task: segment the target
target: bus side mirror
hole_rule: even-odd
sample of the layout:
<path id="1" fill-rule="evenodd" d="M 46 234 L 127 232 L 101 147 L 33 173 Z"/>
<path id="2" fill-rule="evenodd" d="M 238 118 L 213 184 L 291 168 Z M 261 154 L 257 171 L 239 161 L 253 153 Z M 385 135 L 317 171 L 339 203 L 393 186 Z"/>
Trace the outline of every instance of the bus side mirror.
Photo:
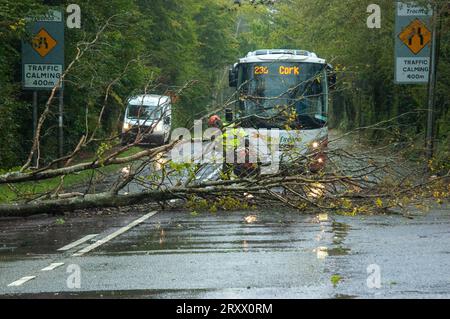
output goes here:
<path id="1" fill-rule="evenodd" d="M 329 64 L 327 66 L 327 71 L 328 85 L 330 90 L 335 90 L 336 88 L 336 84 L 337 80 L 336 78 L 336 74 L 334 71 L 333 67 Z"/>
<path id="2" fill-rule="evenodd" d="M 336 82 L 337 82 L 336 78 L 336 74 L 333 73 L 328 76 L 328 78 L 329 86 L 330 90 L 335 90 L 336 88 Z"/>
<path id="3" fill-rule="evenodd" d="M 230 109 L 225 109 L 225 119 L 227 123 L 229 123 L 233 122 L 233 111 Z"/>
<path id="4" fill-rule="evenodd" d="M 237 68 L 235 67 L 231 67 L 229 70 L 229 87 L 237 87 Z"/>

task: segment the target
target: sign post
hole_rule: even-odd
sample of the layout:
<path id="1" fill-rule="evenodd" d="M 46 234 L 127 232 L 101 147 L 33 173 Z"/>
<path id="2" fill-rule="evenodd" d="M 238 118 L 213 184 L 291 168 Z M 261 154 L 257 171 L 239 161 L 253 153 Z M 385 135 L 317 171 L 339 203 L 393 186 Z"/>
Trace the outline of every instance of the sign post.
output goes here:
<path id="1" fill-rule="evenodd" d="M 434 151 L 434 111 L 435 97 L 436 81 L 437 51 L 436 53 L 437 45 L 437 26 L 438 8 L 435 8 L 435 17 L 433 20 L 433 34 L 432 38 L 431 61 L 430 78 L 429 82 L 428 91 L 428 112 L 427 121 L 426 144 L 426 156 L 428 160 L 432 159 Z"/>
<path id="2" fill-rule="evenodd" d="M 33 128 L 33 138 L 34 138 L 37 128 L 37 124 L 38 110 L 37 105 L 38 97 L 38 93 L 35 89 L 33 92 L 32 108 L 33 108 L 32 112 Z M 33 154 L 33 162 L 36 166 L 37 164 L 37 155 L 35 151 Z"/>
<path id="3" fill-rule="evenodd" d="M 64 69 L 64 22 L 62 11 L 56 10 L 49 10 L 47 14 L 40 16 L 29 18 L 28 21 L 27 30 L 31 36 L 31 41 L 22 41 L 22 86 L 24 90 L 33 90 L 33 124 L 34 132 L 33 137 L 36 133 L 37 121 L 37 91 L 42 90 L 52 90 L 56 85 L 60 92 L 60 96 L 63 97 L 63 84 L 60 80 Z M 61 136 L 63 120 L 62 105 L 62 101 L 60 98 L 59 131 Z M 59 157 L 63 156 L 62 151 L 62 138 L 60 135 L 60 152 Z"/>
<path id="4" fill-rule="evenodd" d="M 434 96 L 434 90 L 436 75 L 436 14 L 437 10 L 429 5 L 425 7 L 418 5 L 410 1 L 408 2 L 396 2 L 396 9 L 395 38 L 395 82 L 398 84 L 428 84 L 429 89 L 428 98 L 428 112 L 426 142 L 426 153 L 427 159 L 431 159 L 433 154 Z M 432 23 L 433 14 L 435 17 Z"/>

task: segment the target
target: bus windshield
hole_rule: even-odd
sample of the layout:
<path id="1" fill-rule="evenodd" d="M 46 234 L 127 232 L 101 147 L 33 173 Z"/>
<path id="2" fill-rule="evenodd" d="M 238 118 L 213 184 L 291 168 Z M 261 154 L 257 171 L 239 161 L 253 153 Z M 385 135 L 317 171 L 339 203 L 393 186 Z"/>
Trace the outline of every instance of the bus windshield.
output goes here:
<path id="1" fill-rule="evenodd" d="M 281 127 L 286 125 L 286 117 L 291 117 L 294 113 L 295 120 L 288 123 L 293 128 L 315 129 L 325 126 L 327 122 L 327 113 L 328 93 L 326 72 L 324 64 L 295 62 L 278 62 L 252 63 L 241 64 L 239 70 L 238 86 L 240 90 L 240 109 L 241 117 L 251 119 L 253 124 L 260 123 L 256 126 Z"/>

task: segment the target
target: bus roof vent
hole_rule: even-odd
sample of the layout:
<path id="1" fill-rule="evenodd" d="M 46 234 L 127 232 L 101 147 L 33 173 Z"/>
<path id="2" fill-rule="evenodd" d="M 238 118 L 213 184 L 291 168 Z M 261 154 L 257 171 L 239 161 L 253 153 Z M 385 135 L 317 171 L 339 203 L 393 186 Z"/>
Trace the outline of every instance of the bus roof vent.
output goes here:
<path id="1" fill-rule="evenodd" d="M 251 52 L 247 53 L 247 57 L 253 56 L 266 55 L 274 55 L 278 54 L 287 55 L 298 55 L 312 57 L 317 57 L 317 55 L 316 54 L 305 50 L 289 49 L 266 49 L 264 50 L 258 50 Z"/>

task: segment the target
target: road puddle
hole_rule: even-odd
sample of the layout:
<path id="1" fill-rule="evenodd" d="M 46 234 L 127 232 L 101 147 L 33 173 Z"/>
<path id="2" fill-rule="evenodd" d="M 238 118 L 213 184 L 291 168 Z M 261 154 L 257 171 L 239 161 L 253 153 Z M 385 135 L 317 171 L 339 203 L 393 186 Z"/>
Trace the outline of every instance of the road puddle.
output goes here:
<path id="1" fill-rule="evenodd" d="M 316 219 L 320 225 L 320 232 L 316 235 L 315 240 L 321 244 L 325 244 L 329 243 L 331 246 L 320 246 L 313 250 L 313 251 L 318 259 L 324 259 L 328 257 L 335 256 L 344 256 L 350 254 L 351 249 L 344 246 L 345 239 L 351 229 L 350 226 L 344 223 L 335 221 L 326 213 L 319 213 Z"/>
<path id="2" fill-rule="evenodd" d="M 326 247 L 319 247 L 314 250 L 316 253 L 317 259 L 324 259 L 329 256 L 328 252 L 328 248 Z"/>
<path id="3" fill-rule="evenodd" d="M 160 214 L 158 218 L 124 234 L 112 242 L 101 247 L 96 253 L 112 255 L 125 254 L 172 254 L 195 253 L 222 253 L 284 251 L 308 251 L 318 227 L 317 222 L 309 216 L 277 211 L 253 213 L 241 211 L 243 212 L 220 212 L 214 215 L 203 213 L 194 217 L 182 213 L 166 215 Z M 326 219 L 325 214 L 321 219 Z"/>
<path id="4" fill-rule="evenodd" d="M 60 248 L 81 238 L 89 234 L 99 234 L 107 229 L 117 227 L 118 225 L 125 224 L 134 217 L 126 216 L 116 216 L 112 218 L 106 215 L 98 216 L 82 216 L 63 217 L 55 216 L 42 216 L 36 219 L 0 220 L 0 260 L 14 260 L 44 256 L 57 253 Z"/>
<path id="5" fill-rule="evenodd" d="M 252 224 L 257 222 L 257 220 L 258 220 L 256 215 L 248 215 L 250 216 L 246 216 L 244 219 L 244 221 L 248 224 Z"/>
<path id="6" fill-rule="evenodd" d="M 328 255 L 331 256 L 341 256 L 348 255 L 351 250 L 349 248 L 339 247 L 334 247 L 336 248 L 328 249 Z"/>
<path id="7" fill-rule="evenodd" d="M 333 221 L 331 225 L 331 232 L 334 236 L 333 237 L 333 244 L 339 246 L 344 242 L 348 234 L 351 229 L 351 227 L 347 224 L 340 222 Z"/>

